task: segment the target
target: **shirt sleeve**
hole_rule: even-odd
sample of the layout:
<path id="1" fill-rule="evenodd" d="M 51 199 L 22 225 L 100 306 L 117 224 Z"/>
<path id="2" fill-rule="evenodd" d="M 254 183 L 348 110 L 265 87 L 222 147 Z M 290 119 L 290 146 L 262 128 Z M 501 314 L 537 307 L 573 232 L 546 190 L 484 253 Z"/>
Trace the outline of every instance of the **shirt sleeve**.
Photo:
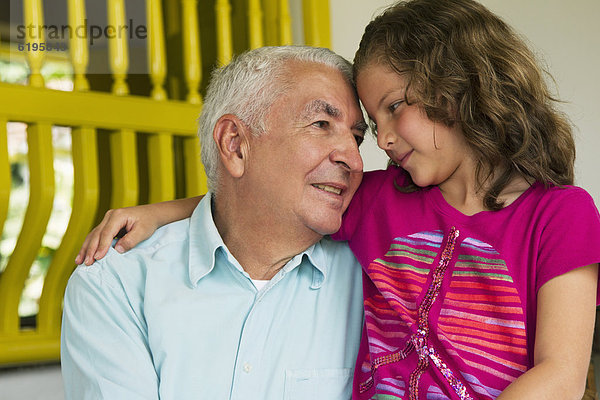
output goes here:
<path id="1" fill-rule="evenodd" d="M 567 191 L 560 198 L 548 205 L 548 219 L 540 238 L 537 268 L 536 291 L 551 279 L 577 268 L 591 264 L 600 263 L 600 216 L 592 198 L 587 192 L 580 188 L 557 189 Z M 600 298 L 600 290 L 597 296 L 597 303 Z"/>
<path id="2" fill-rule="evenodd" d="M 331 236 L 333 240 L 342 241 L 346 241 L 350 240 L 360 225 L 361 220 L 372 206 L 374 202 L 380 194 L 384 185 L 388 185 L 393 188 L 395 184 L 400 186 L 405 185 L 407 181 L 404 170 L 396 166 L 391 165 L 385 170 L 368 171 L 364 173 L 363 179 L 350 204 L 343 216 L 342 224 L 338 232 Z"/>
<path id="3" fill-rule="evenodd" d="M 138 306 L 125 291 L 124 286 L 108 268 L 112 262 L 108 256 L 103 260 L 99 261 L 89 267 L 81 266 L 76 269 L 68 284 L 64 301 L 61 347 L 61 360 L 66 399 L 78 400 L 93 399 L 129 400 L 158 399 L 158 379 L 147 343 L 147 332 L 143 318 L 138 310 L 142 306 L 140 301 Z M 127 265 L 115 265 L 114 269 L 127 267 Z"/>

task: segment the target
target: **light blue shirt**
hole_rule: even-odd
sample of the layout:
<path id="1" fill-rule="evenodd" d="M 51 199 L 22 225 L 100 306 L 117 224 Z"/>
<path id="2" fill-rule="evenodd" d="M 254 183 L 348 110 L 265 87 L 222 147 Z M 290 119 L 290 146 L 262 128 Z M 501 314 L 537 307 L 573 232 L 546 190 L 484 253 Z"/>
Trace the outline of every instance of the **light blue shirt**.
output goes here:
<path id="1" fill-rule="evenodd" d="M 200 203 L 191 218 L 162 227 L 150 238 L 125 254 L 120 254 L 111 248 L 107 256 L 89 267 L 79 266 L 70 279 L 65 296 L 61 352 L 63 374 L 67 399 L 79 400 L 86 399 L 128 400 L 145 399 L 181 400 L 188 399 L 250 399 L 265 400 L 350 399 L 354 366 L 359 346 L 363 314 L 361 274 L 360 266 L 346 244 L 324 239 L 292 259 L 259 291 L 225 246 L 213 222 L 209 194 Z"/>

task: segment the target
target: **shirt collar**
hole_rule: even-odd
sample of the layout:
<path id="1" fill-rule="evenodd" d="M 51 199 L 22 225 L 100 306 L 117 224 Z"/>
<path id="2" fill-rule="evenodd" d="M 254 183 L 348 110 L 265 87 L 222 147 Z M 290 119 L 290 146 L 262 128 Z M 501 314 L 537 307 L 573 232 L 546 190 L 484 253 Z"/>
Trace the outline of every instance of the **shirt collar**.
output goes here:
<path id="1" fill-rule="evenodd" d="M 228 254 L 229 253 L 214 223 L 212 212 L 212 193 L 208 192 L 200 202 L 191 216 L 189 231 L 190 236 L 188 273 L 192 287 L 196 287 L 199 281 L 207 275 L 214 269 L 217 252 L 220 248 Z M 285 274 L 301 264 L 305 257 L 309 263 L 314 267 L 311 288 L 319 289 L 327 277 L 329 267 L 326 255 L 320 241 L 296 256 L 285 265 L 283 269 Z"/>
<path id="2" fill-rule="evenodd" d="M 313 289 L 319 289 L 323 284 L 328 275 L 329 263 L 327 262 L 327 258 L 321 241 L 320 241 L 310 247 L 304 252 L 300 255 L 303 257 L 307 257 L 311 265 L 314 267 L 313 272 L 313 277 L 311 287 Z"/>

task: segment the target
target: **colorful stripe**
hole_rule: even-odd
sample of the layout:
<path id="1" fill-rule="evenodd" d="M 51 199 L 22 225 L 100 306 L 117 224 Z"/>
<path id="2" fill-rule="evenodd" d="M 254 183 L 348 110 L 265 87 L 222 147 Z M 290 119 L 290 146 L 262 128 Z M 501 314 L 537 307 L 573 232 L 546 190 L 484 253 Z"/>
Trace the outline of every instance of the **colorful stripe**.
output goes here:
<path id="1" fill-rule="evenodd" d="M 452 277 L 467 277 L 486 278 L 495 280 L 499 280 L 508 282 L 513 283 L 512 277 L 508 275 L 495 273 L 492 272 L 488 273 L 477 271 L 454 271 Z"/>

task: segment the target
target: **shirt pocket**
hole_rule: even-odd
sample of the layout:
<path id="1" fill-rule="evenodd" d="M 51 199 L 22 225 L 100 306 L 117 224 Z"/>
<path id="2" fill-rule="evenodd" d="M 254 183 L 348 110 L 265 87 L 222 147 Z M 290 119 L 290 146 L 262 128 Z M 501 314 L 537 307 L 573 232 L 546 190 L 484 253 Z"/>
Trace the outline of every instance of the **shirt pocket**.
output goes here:
<path id="1" fill-rule="evenodd" d="M 352 368 L 336 368 L 334 369 L 307 369 L 285 370 L 285 377 L 284 400 L 299 400 L 316 399 L 339 400 L 347 400 L 351 398 L 352 384 Z"/>

